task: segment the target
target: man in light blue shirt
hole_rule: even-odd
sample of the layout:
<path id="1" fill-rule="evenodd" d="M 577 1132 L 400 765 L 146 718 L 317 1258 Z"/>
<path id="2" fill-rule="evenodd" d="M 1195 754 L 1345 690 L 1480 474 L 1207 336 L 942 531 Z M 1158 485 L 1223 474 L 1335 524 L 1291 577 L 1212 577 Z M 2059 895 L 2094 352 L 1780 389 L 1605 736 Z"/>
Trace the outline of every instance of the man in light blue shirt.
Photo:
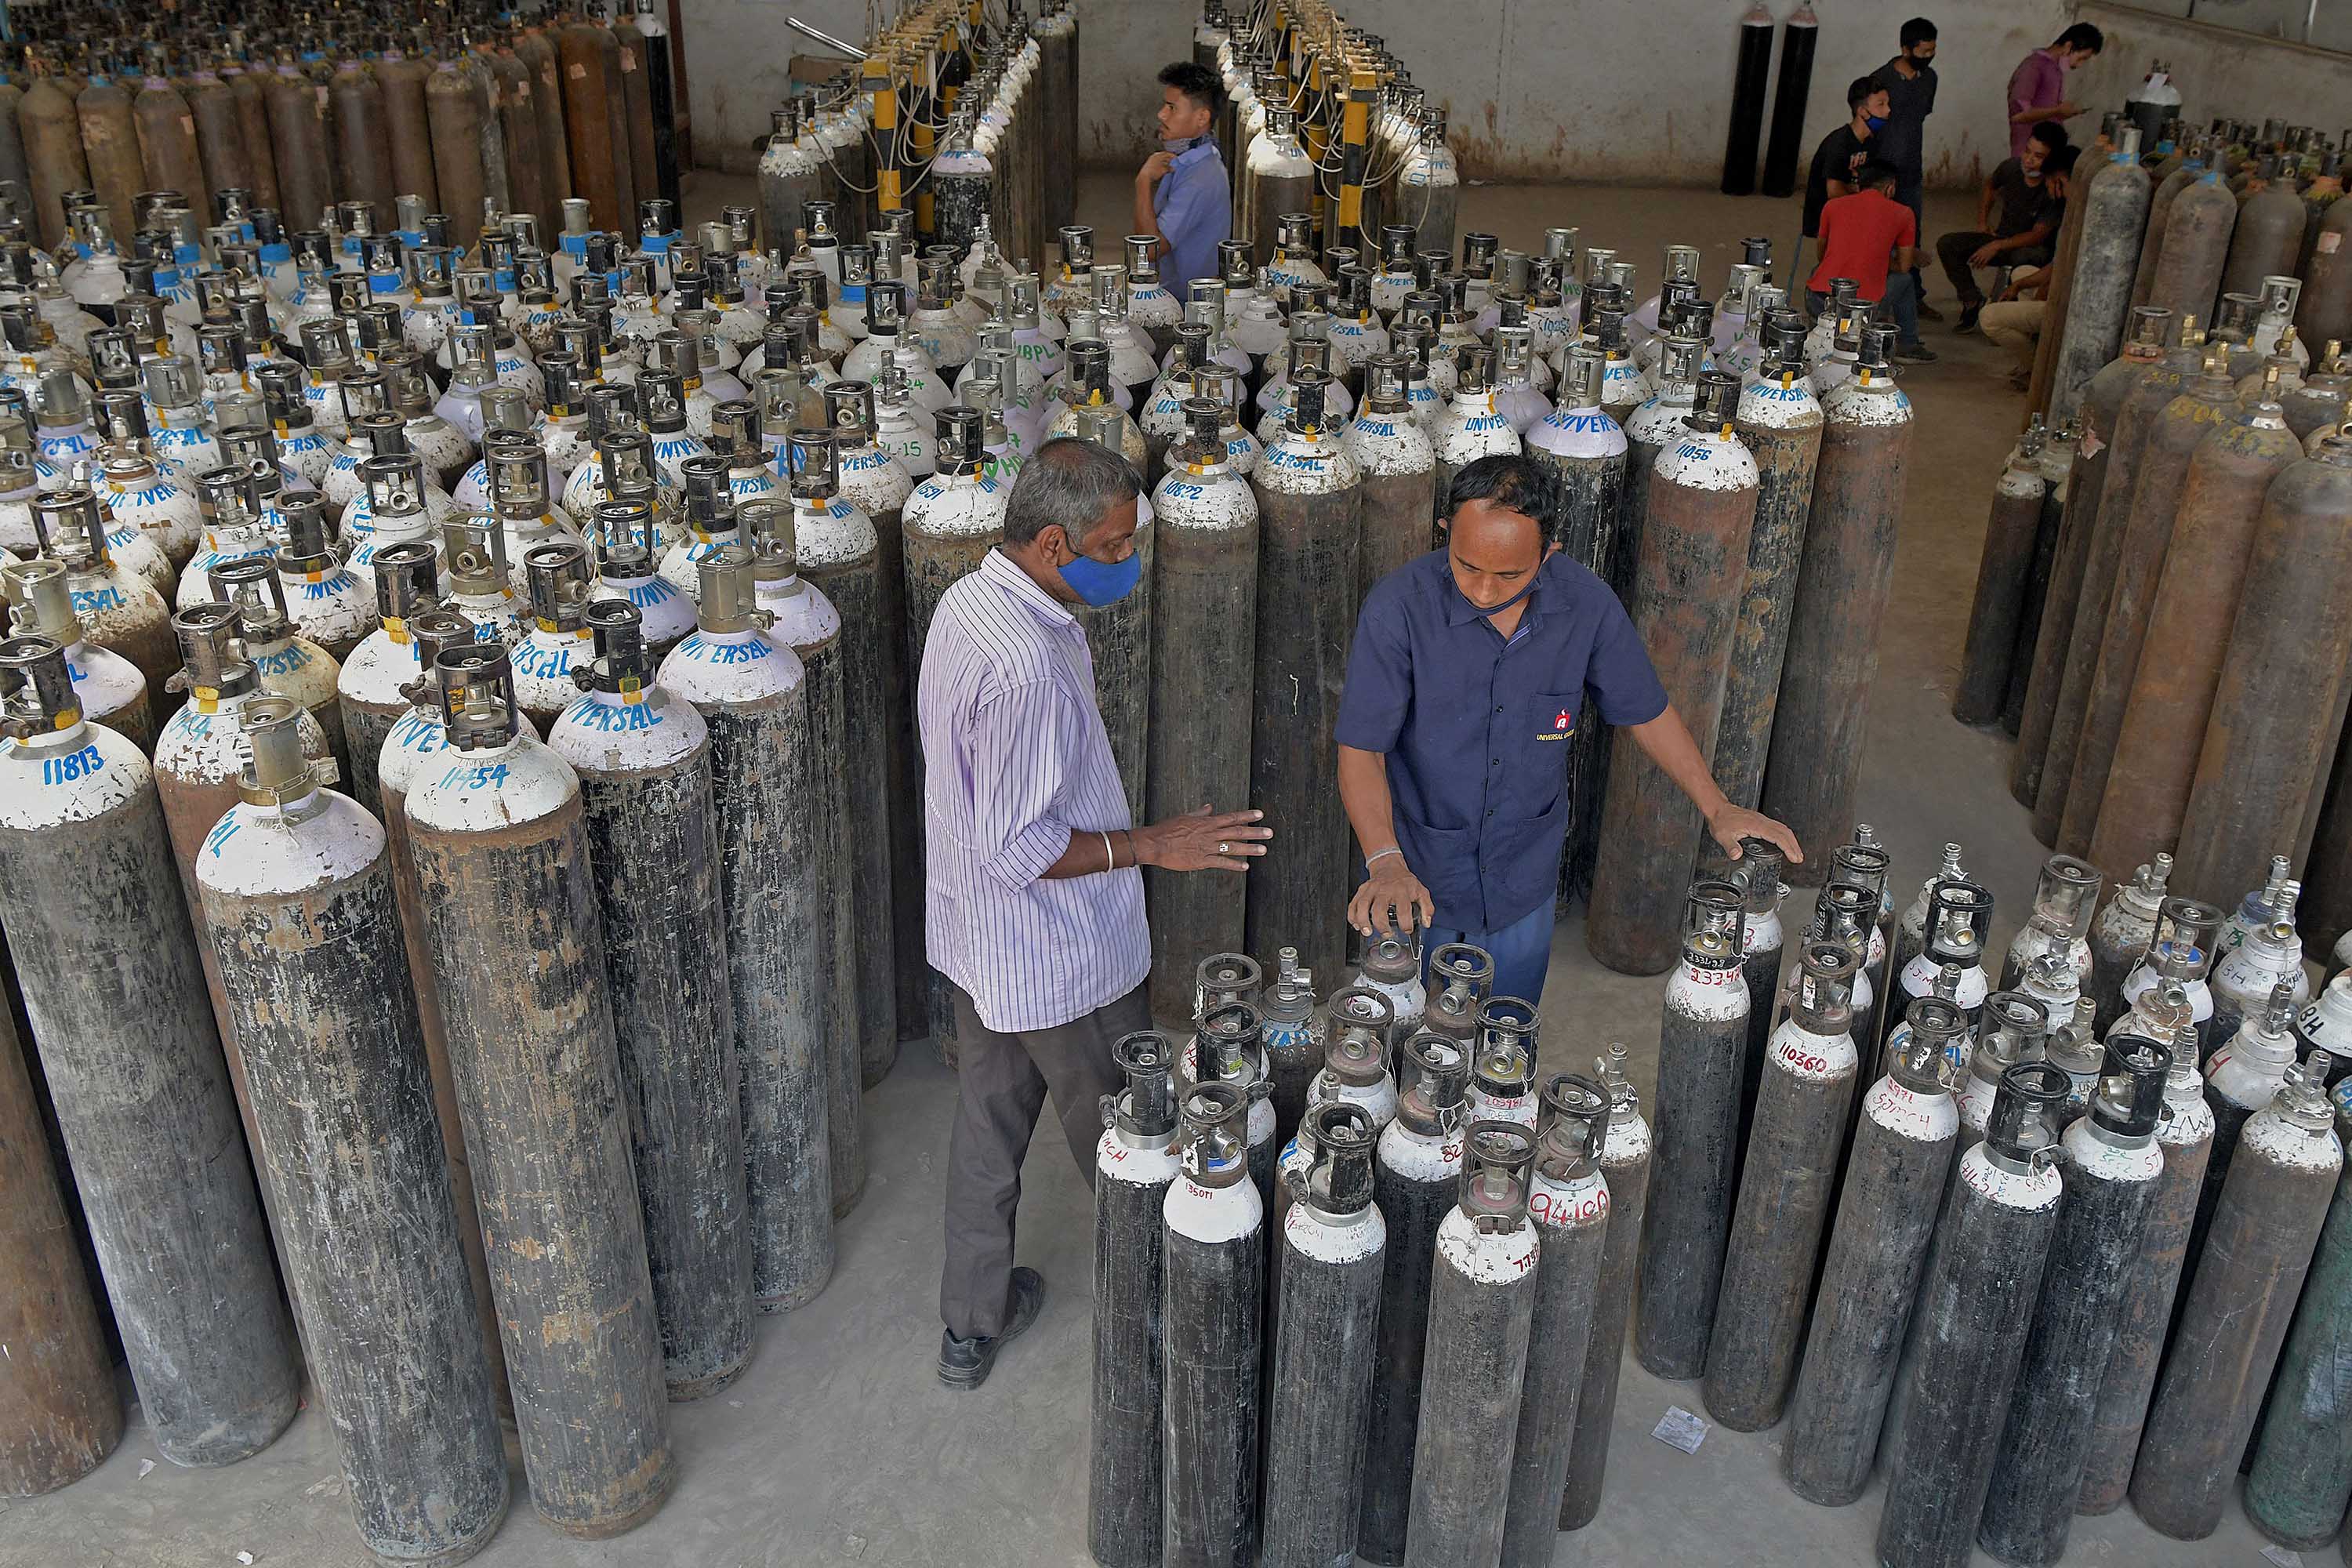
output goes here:
<path id="1" fill-rule="evenodd" d="M 1160 285 L 1181 300 L 1193 279 L 1221 277 L 1216 247 L 1231 234 L 1231 197 L 1228 176 L 1211 129 L 1225 96 L 1215 74 L 1193 61 L 1171 64 L 1158 75 L 1164 90 L 1157 119 L 1164 150 L 1148 158 L 1136 177 L 1133 234 L 1158 237 Z"/>

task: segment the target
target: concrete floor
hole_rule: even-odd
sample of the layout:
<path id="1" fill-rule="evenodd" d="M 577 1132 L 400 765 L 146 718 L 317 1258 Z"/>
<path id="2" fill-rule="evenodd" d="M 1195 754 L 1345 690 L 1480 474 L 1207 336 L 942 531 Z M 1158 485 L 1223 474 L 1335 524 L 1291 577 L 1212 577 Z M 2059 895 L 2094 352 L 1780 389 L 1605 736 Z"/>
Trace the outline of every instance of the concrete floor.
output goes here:
<path id="1" fill-rule="evenodd" d="M 583 1545 L 559 1538 L 531 1516 L 518 1464 L 515 1516 L 478 1560 L 488 1568 L 619 1564 L 705 1568 L 848 1563 L 1003 1568 L 1086 1563 L 1091 1207 L 1086 1187 L 1052 1136 L 1034 1146 L 1021 1257 L 1049 1282 L 1045 1315 L 978 1394 L 949 1394 L 931 1374 L 943 1156 L 955 1093 L 951 1078 L 918 1045 L 866 1101 L 872 1173 L 863 1202 L 841 1229 L 835 1281 L 812 1306 L 763 1325 L 756 1362 L 734 1389 L 672 1412 L 678 1491 L 652 1521 L 619 1541 Z M 2005 787 L 2009 742 L 1953 723 L 1948 706 L 1991 486 L 2021 419 L 2000 352 L 1931 322 L 1925 334 L 1943 361 L 1903 373 L 1918 411 L 1908 498 L 1865 754 L 1863 813 L 1892 849 L 1906 901 L 1950 840 L 2000 901 L 1994 940 L 2004 945 L 2029 898 L 2042 853 Z M 314 1410 L 260 1456 L 223 1473 L 187 1472 L 160 1461 L 135 1413 L 121 1449 L 97 1474 L 47 1499 L 0 1504 L 0 1565 L 122 1564 L 201 1568 L 236 1562 L 351 1568 L 372 1563 L 351 1531 L 332 1440 Z M 1877 1494 L 1842 1510 L 1808 1506 L 1780 1482 L 1779 1435 L 1712 1432 L 1688 1458 L 1649 1436 L 1670 1404 L 1698 1409 L 1697 1387 L 1654 1380 L 1628 1357 L 1617 1415 L 1608 1503 L 1592 1527 L 1561 1539 L 1556 1563 L 1616 1568 L 1716 1564 L 1819 1568 L 1871 1563 Z M 1649 288 L 1664 242 L 1702 242 L 1708 284 L 1719 284 L 1743 235 L 1768 233 L 1782 254 L 1798 230 L 1795 202 L 1627 188 L 1519 187 L 1465 191 L 1460 225 L 1532 249 L 1546 226 L 1568 222 L 1638 263 Z M 1646 1106 L 1654 1076 L 1660 983 L 1601 971 L 1572 920 L 1560 930 L 1544 1008 L 1546 1058 L 1573 1068 L 1613 1039 L 1627 1043 Z M 2164 1540 L 2126 1511 L 2074 1524 L 2068 1561 L 2167 1568 L 2258 1563 L 2262 1542 L 2233 1504 L 2219 1535 L 2198 1544 Z M 1080 214 L 1104 236 L 1126 232 L 1128 183 L 1115 175 L 1085 182 Z M 740 198 L 749 182 L 707 176 L 688 205 L 698 212 Z M 1969 222 L 1966 198 L 1930 202 L 1929 234 Z M 1928 296 L 1956 317 L 1948 285 L 1937 277 Z"/>

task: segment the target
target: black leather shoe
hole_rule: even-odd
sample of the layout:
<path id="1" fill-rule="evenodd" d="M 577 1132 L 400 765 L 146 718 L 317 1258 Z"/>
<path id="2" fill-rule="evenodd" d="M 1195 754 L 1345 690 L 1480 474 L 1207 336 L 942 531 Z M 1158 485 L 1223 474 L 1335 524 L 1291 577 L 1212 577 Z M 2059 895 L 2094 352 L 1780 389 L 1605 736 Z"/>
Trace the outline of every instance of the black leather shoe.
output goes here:
<path id="1" fill-rule="evenodd" d="M 1005 1327 L 998 1335 L 961 1338 L 943 1329 L 939 1359 L 939 1377 L 943 1385 L 957 1391 L 977 1389 L 987 1378 L 999 1350 L 1035 1321 L 1042 1309 L 1044 1284 L 1041 1276 L 1032 1268 L 1018 1266 L 1011 1271 L 1012 1314 Z"/>

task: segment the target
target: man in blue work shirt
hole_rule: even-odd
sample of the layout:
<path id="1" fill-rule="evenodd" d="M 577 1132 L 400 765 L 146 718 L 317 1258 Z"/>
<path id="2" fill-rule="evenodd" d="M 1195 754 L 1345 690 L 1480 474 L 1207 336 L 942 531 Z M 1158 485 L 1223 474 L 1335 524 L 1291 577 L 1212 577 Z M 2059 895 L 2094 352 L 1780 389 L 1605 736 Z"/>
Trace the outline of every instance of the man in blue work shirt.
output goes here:
<path id="1" fill-rule="evenodd" d="M 1603 581 L 1547 542 L 1544 521 L 1558 512 L 1557 479 L 1542 466 L 1522 456 L 1489 456 L 1463 468 L 1445 498 L 1448 545 L 1405 564 L 1373 586 L 1360 616 L 1337 724 L 1339 790 L 1369 870 L 1347 913 L 1356 929 L 1425 927 L 1424 952 L 1448 941 L 1476 943 L 1494 956 L 1496 993 L 1539 1003 L 1550 952 L 1556 878 L 1570 814 L 1565 763 L 1575 727 L 1594 718 L 1623 730 L 1701 811 L 1710 834 L 1735 858 L 1742 837 L 1766 837 L 1800 860 L 1797 839 L 1783 824 L 1733 804 L 1714 782 L 1704 756 L 1670 701 L 1625 610 Z"/>
<path id="2" fill-rule="evenodd" d="M 1224 99 L 1217 75 L 1193 61 L 1181 61 L 1166 67 L 1158 74 L 1164 91 L 1156 120 L 1164 149 L 1147 159 L 1136 177 L 1133 234 L 1158 237 L 1160 285 L 1181 300 L 1186 298 L 1192 279 L 1221 277 L 1216 247 L 1230 235 L 1231 211 L 1228 176 L 1211 128 Z"/>

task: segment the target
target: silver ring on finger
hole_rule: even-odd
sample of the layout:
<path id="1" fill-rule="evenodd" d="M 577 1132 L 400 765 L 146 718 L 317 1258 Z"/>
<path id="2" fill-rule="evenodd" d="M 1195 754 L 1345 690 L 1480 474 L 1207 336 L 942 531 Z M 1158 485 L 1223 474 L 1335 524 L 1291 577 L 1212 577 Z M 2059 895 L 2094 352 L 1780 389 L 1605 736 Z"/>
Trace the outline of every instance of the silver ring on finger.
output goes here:
<path id="1" fill-rule="evenodd" d="M 1222 840 L 1217 847 L 1217 852 L 1221 857 L 1229 854 L 1229 845 Z"/>

